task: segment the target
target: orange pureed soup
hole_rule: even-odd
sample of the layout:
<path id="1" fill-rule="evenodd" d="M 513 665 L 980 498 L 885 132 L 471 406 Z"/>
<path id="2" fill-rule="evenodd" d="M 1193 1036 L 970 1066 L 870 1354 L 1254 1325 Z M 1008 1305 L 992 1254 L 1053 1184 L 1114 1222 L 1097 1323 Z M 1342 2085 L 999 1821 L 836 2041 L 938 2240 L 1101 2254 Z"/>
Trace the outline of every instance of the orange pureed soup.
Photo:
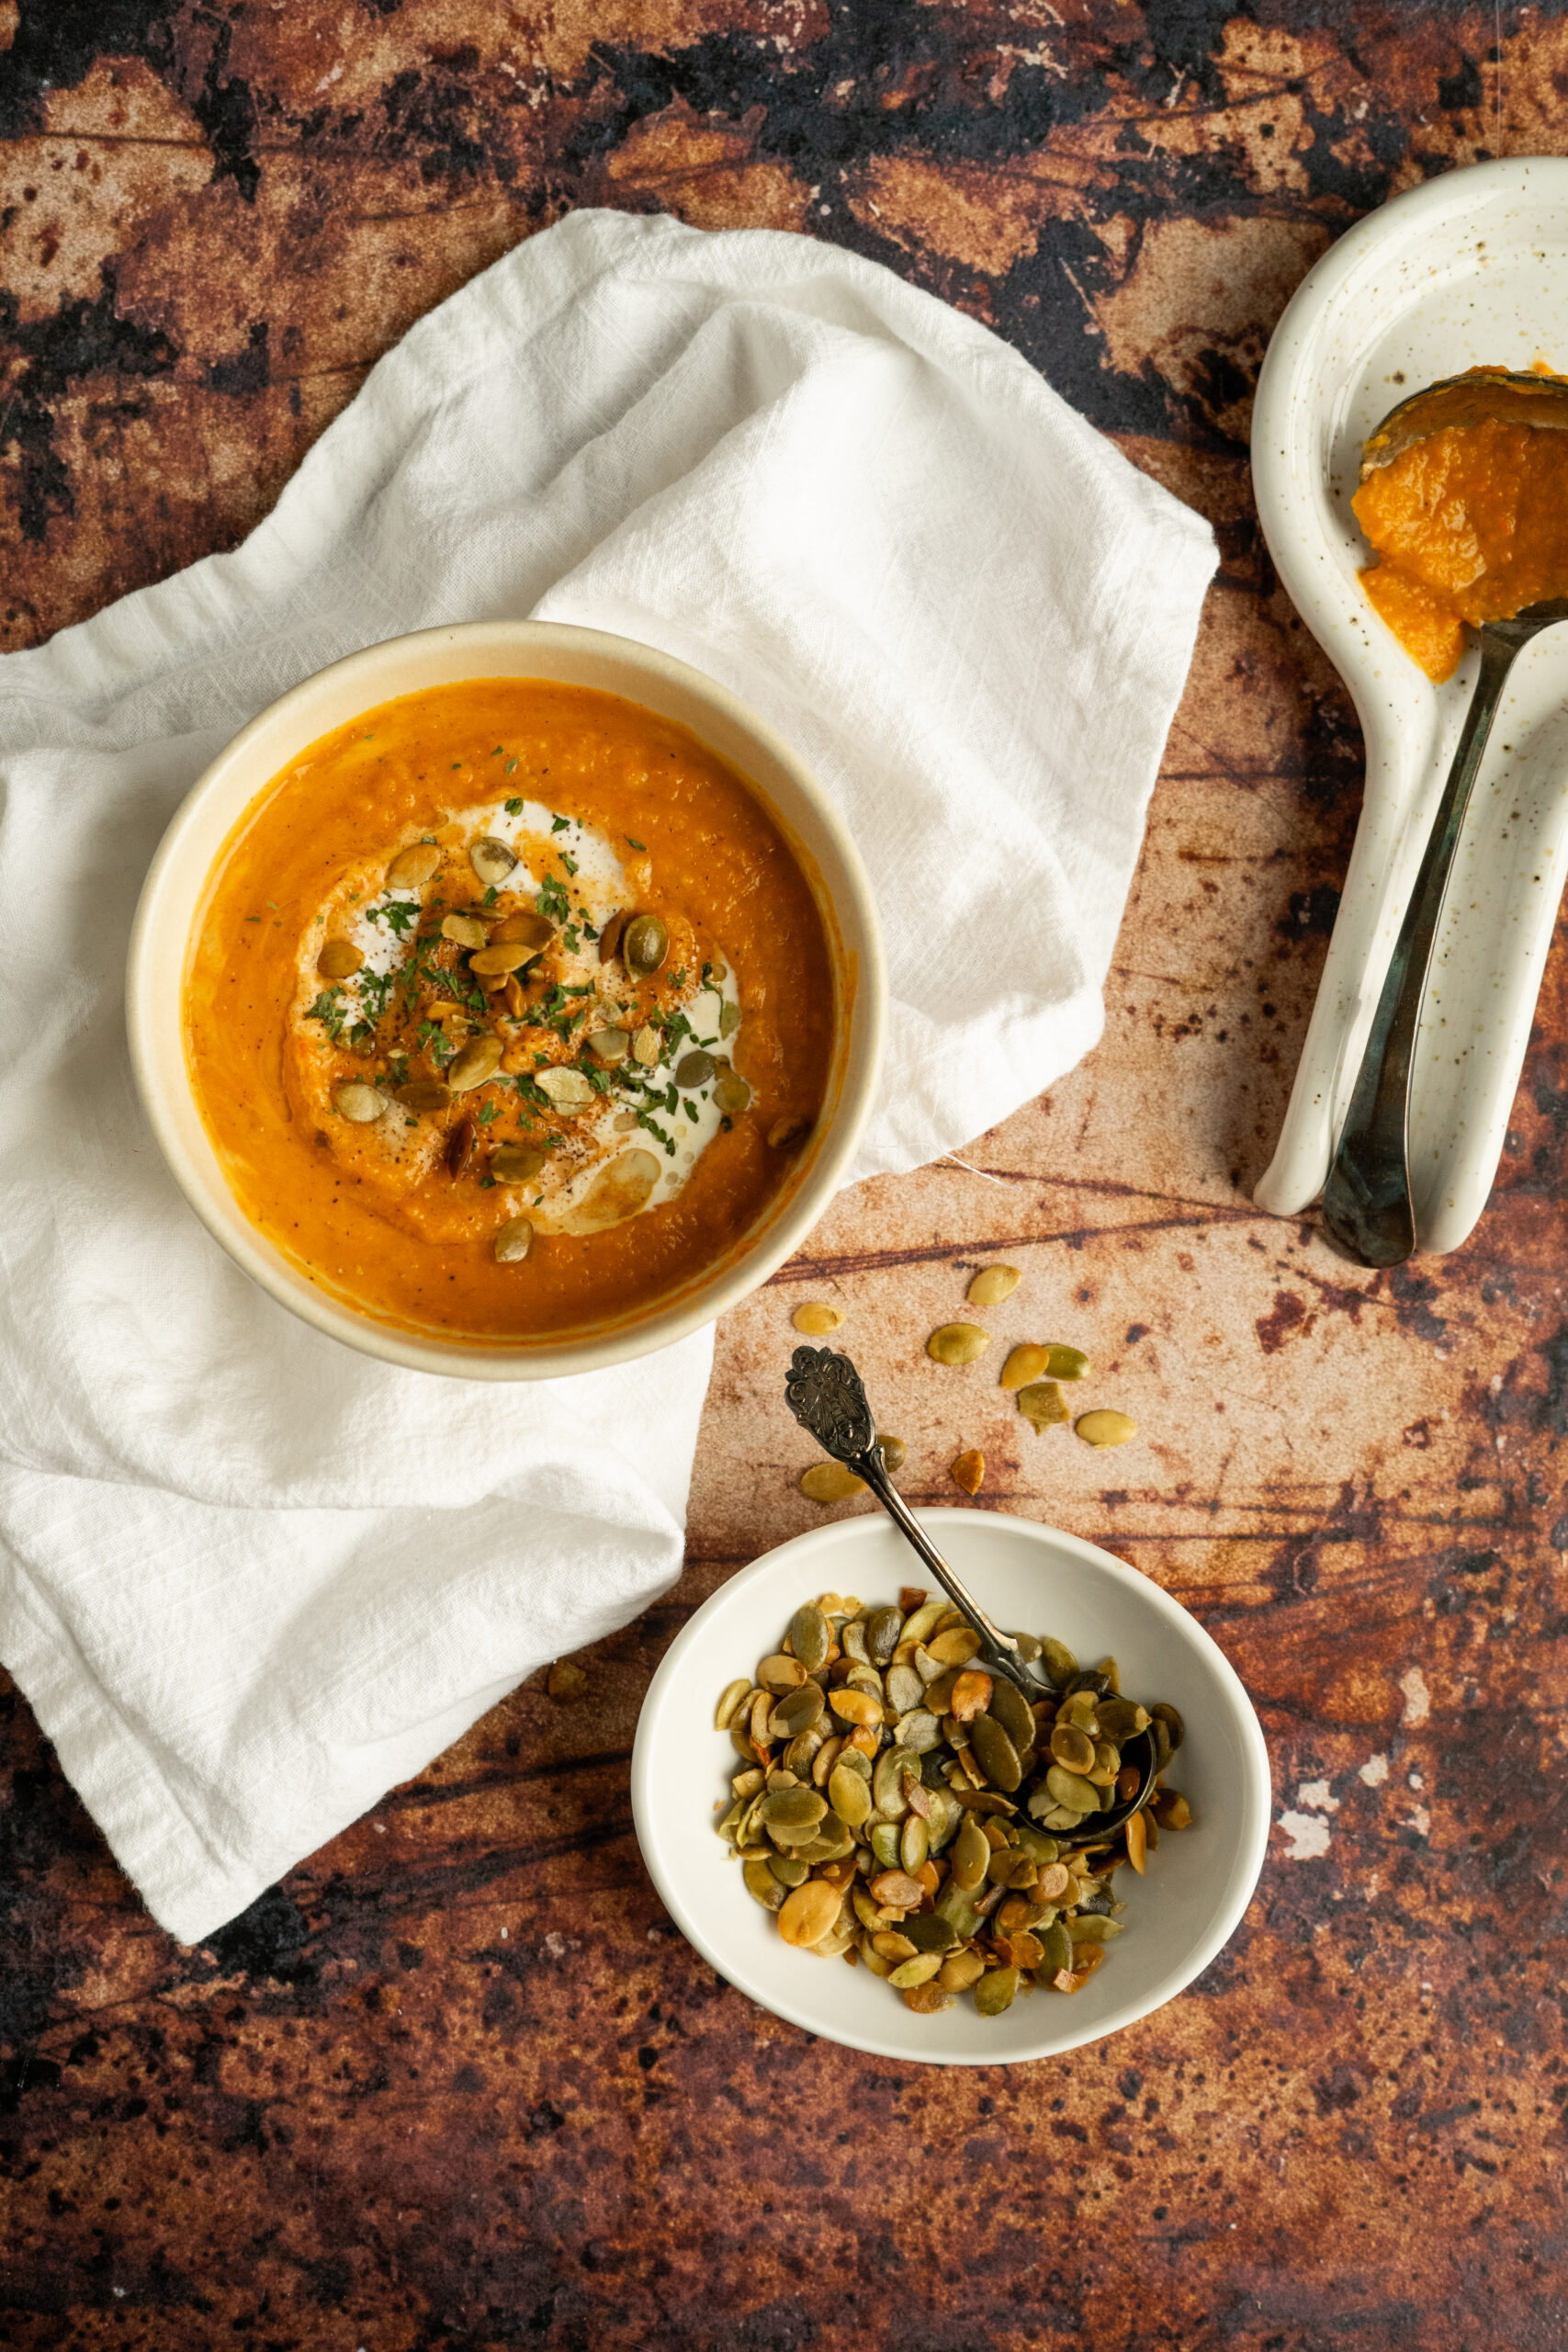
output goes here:
<path id="1" fill-rule="evenodd" d="M 324 1290 L 387 1324 L 494 1343 L 624 1324 L 669 1300 L 731 1258 L 799 1173 L 825 1100 L 837 1031 L 833 964 L 818 899 L 783 832 L 740 776 L 683 728 L 621 697 L 540 681 L 480 680 L 411 695 L 373 708 L 302 752 L 248 809 L 215 867 L 187 962 L 186 1055 L 197 1102 L 234 1194 L 250 1221 Z"/>

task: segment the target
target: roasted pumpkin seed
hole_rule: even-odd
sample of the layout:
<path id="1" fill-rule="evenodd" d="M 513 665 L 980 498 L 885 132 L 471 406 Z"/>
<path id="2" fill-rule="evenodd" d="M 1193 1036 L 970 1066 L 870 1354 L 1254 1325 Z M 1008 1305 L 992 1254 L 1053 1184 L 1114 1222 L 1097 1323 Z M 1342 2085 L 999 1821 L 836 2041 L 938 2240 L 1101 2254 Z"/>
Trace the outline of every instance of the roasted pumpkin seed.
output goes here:
<path id="1" fill-rule="evenodd" d="M 592 1031 L 587 1035 L 586 1044 L 596 1063 L 603 1067 L 614 1067 L 625 1061 L 629 1054 L 631 1042 L 629 1032 L 618 1027 L 608 1027 Z"/>
<path id="2" fill-rule="evenodd" d="M 497 1146 L 490 1155 L 490 1171 L 499 1183 L 525 1183 L 537 1175 L 546 1163 L 547 1154 L 538 1147 L 513 1143 Z"/>
<path id="3" fill-rule="evenodd" d="M 645 1023 L 634 1035 L 632 1040 L 632 1057 L 641 1067 L 653 1067 L 660 1061 L 661 1046 L 659 1031 Z"/>
<path id="4" fill-rule="evenodd" d="M 675 1065 L 673 1074 L 677 1085 L 683 1089 L 695 1091 L 710 1083 L 716 1076 L 716 1065 L 713 1057 L 704 1049 L 696 1048 L 686 1052 Z"/>
<path id="5" fill-rule="evenodd" d="M 446 1071 L 446 1084 L 455 1092 L 467 1091 L 489 1080 L 500 1069 L 502 1048 L 501 1037 L 486 1033 L 475 1037 L 457 1054 Z"/>
<path id="6" fill-rule="evenodd" d="M 935 1362 L 951 1366 L 965 1365 L 976 1361 L 989 1345 L 989 1335 L 975 1324 L 958 1322 L 941 1326 L 931 1334 L 926 1344 L 926 1351 Z"/>
<path id="7" fill-rule="evenodd" d="M 1011 1295 L 1022 1279 L 1020 1270 L 1010 1265 L 998 1264 L 981 1269 L 973 1278 L 965 1294 L 968 1302 L 983 1308 L 998 1304 Z"/>
<path id="8" fill-rule="evenodd" d="M 443 917 L 440 934 L 449 942 L 468 950 L 484 949 L 490 937 L 486 924 L 475 916 L 451 911 Z"/>
<path id="9" fill-rule="evenodd" d="M 967 1449 L 960 1453 L 950 1465 L 950 1476 L 960 1490 L 971 1496 L 977 1493 L 984 1480 L 985 1458 L 983 1452 L 977 1449 Z"/>
<path id="10" fill-rule="evenodd" d="M 973 1990 L 980 2014 L 1000 2015 L 1023 1981 L 1076 1992 L 1126 1928 L 1111 1875 L 1124 1861 L 1143 1875 L 1161 1826 L 1182 1826 L 1191 1815 L 1179 1793 L 1157 1788 L 1146 1809 L 1090 1830 L 1139 1770 L 1121 1762 L 1122 1741 L 1149 1732 L 1168 1754 L 1180 1716 L 1121 1697 L 1113 1660 L 1084 1670 L 1063 1644 L 1028 1637 L 1061 1697 L 1034 1708 L 1011 1680 L 972 1664 L 979 1637 L 946 1602 L 907 1589 L 897 1605 L 867 1606 L 832 1593 L 801 1603 L 780 1646 L 759 1661 L 755 1679 L 728 1685 L 714 1717 L 741 1757 L 716 1827 L 744 1865 L 748 1894 L 776 1915 L 786 1941 L 863 1963 L 924 2015 Z"/>
<path id="11" fill-rule="evenodd" d="M 519 862 L 505 842 L 493 836 L 481 836 L 469 850 L 469 863 L 480 883 L 488 888 L 497 888 L 511 876 Z"/>
<path id="12" fill-rule="evenodd" d="M 421 842 L 409 846 L 396 855 L 387 868 L 385 877 L 387 888 L 397 890 L 420 888 L 433 877 L 440 866 L 442 853 L 434 843 Z"/>
<path id="13" fill-rule="evenodd" d="M 374 1086 L 362 1081 L 351 1080 L 339 1085 L 333 1090 L 333 1104 L 340 1116 L 355 1124 L 370 1124 L 381 1118 L 389 1107 L 389 1098 Z"/>
<path id="14" fill-rule="evenodd" d="M 491 944 L 525 944 L 536 951 L 542 951 L 555 936 L 557 927 L 536 909 L 525 908 L 516 910 L 503 917 L 488 933 Z"/>
<path id="15" fill-rule="evenodd" d="M 493 1254 L 498 1262 L 505 1264 L 520 1262 L 527 1257 L 531 1249 L 534 1236 L 531 1221 L 525 1216 L 520 1216 L 505 1222 L 496 1232 L 492 1245 Z"/>
<path id="16" fill-rule="evenodd" d="M 1128 1442 L 1138 1434 L 1136 1425 L 1124 1412 L 1108 1408 L 1100 1408 L 1080 1416 L 1074 1424 L 1075 1434 L 1086 1442 L 1098 1448 L 1116 1446 Z"/>
<path id="17" fill-rule="evenodd" d="M 1018 1409 L 1038 1433 L 1043 1433 L 1053 1427 L 1066 1424 L 1071 1416 L 1058 1386 L 1054 1381 L 1043 1380 L 1032 1383 L 1020 1390 L 1017 1396 Z"/>
<path id="18" fill-rule="evenodd" d="M 443 1082 L 434 1080 L 415 1080 L 397 1089 L 395 1098 L 401 1106 L 414 1114 L 428 1114 L 449 1107 L 452 1098 L 451 1089 Z"/>
<path id="19" fill-rule="evenodd" d="M 1008 1390 L 1019 1390 L 1045 1377 L 1049 1356 L 1048 1348 L 1032 1344 L 1021 1344 L 1012 1348 L 1004 1362 L 999 1377 L 999 1385 Z"/>
<path id="20" fill-rule="evenodd" d="M 724 1115 L 730 1118 L 737 1117 L 750 1107 L 752 1097 L 752 1090 L 749 1082 L 730 1067 L 721 1069 L 715 1086 L 712 1098 L 715 1107 Z"/>
<path id="21" fill-rule="evenodd" d="M 816 1337 L 825 1336 L 838 1329 L 845 1320 L 843 1313 L 833 1306 L 821 1302 L 807 1302 L 794 1310 L 791 1319 L 794 1328 L 804 1334 Z"/>
<path id="22" fill-rule="evenodd" d="M 582 1072 L 563 1065 L 555 1065 L 537 1071 L 535 1081 L 558 1111 L 570 1114 L 576 1114 L 592 1108 L 600 1097 L 590 1080 Z"/>
<path id="23" fill-rule="evenodd" d="M 340 938 L 327 940 L 317 957 L 317 972 L 325 978 L 340 981 L 349 978 L 362 967 L 364 958 L 349 941 Z"/>
<path id="24" fill-rule="evenodd" d="M 629 972 L 641 976 L 652 975 L 661 967 L 669 953 L 669 934 L 667 925 L 656 915 L 644 913 L 633 916 L 626 923 L 621 936 L 620 952 Z"/>

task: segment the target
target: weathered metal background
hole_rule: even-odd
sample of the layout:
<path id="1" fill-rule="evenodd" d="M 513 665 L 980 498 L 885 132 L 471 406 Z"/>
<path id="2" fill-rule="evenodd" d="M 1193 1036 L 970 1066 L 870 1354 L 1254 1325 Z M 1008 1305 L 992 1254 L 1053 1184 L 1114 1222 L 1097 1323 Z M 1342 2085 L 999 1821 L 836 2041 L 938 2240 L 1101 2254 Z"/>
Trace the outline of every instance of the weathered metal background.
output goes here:
<path id="1" fill-rule="evenodd" d="M 1558 2352 L 1567 2340 L 1562 1926 L 1568 1306 L 1564 1306 L 1565 979 L 1553 964 L 1496 1201 L 1463 1253 L 1375 1280 L 1248 1207 L 1303 1033 L 1358 806 L 1358 743 L 1343 695 L 1274 582 L 1252 518 L 1245 451 L 1250 388 L 1272 322 L 1310 262 L 1367 207 L 1452 163 L 1562 145 L 1568 25 L 1550 7 L 1077 0 L 954 6 L 836 0 L 0 0 L 0 624 L 18 646 L 243 533 L 391 339 L 479 266 L 564 209 L 588 201 L 804 230 L 870 254 L 994 324 L 1134 458 L 1214 518 L 1225 550 L 1112 977 L 1106 1041 L 1086 1069 L 952 1163 L 845 1197 L 798 1264 L 723 1326 L 683 1581 L 671 1600 L 587 1658 L 591 1695 L 569 1708 L 531 1687 L 198 1953 L 153 1931 L 0 1677 L 0 2337 L 7 2346 L 595 2352 L 1021 2352 L 1026 2346 Z M 1059 2064 L 944 2075 L 859 2060 L 774 2022 L 716 1980 L 661 1916 L 630 1832 L 626 1761 L 640 1691 L 682 1613 L 737 1566 L 813 1515 L 792 1485 L 807 1453 L 776 1402 L 791 1305 L 812 1294 L 846 1304 L 854 1350 L 910 1442 L 909 1488 L 935 1501 L 957 1441 L 987 1447 L 989 1504 L 1058 1520 L 1119 1550 L 1194 1607 L 1229 1649 L 1263 1712 L 1283 1819 L 1246 1928 L 1192 1992 L 1142 2027 Z M 1117 1457 L 1029 1435 L 997 1395 L 920 1357 L 977 1253 L 1001 1245 L 1029 1275 L 1000 1327 L 1081 1339 L 1146 1435 Z"/>

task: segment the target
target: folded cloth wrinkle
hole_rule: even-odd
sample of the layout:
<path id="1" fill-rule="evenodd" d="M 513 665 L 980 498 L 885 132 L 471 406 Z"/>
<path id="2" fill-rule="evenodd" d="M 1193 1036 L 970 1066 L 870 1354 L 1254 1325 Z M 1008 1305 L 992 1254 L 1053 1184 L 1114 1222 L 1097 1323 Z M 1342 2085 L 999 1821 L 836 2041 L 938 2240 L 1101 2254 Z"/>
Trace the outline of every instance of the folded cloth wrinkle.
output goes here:
<path id="1" fill-rule="evenodd" d="M 373 640 L 448 621 L 525 614 L 628 634 L 689 661 L 739 693 L 799 750 L 840 804 L 867 863 L 884 918 L 893 1001 L 886 1071 L 854 1172 L 897 1172 L 955 1149 L 1071 1068 L 1100 1033 L 1100 992 L 1215 552 L 1208 526 L 1123 459 L 993 334 L 874 265 L 809 239 L 585 211 L 527 241 L 419 322 L 377 367 L 247 540 L 0 664 L 0 885 L 11 913 L 0 1010 L 0 1653 L 154 1916 L 185 1941 L 203 1938 L 452 1740 L 532 1668 L 624 1625 L 676 1576 L 712 1334 L 604 1374 L 523 1386 L 444 1380 L 362 1360 L 299 1325 L 231 1267 L 179 1198 L 136 1107 L 123 1037 L 123 956 L 142 873 L 181 796 L 235 729 L 301 677 Z"/>

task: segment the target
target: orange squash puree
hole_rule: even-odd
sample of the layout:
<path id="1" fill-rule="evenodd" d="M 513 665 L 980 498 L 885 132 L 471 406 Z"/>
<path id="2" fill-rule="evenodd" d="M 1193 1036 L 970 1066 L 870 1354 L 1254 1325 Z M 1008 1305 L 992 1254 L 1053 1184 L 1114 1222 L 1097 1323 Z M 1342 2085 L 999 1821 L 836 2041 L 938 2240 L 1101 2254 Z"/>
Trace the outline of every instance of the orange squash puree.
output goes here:
<path id="1" fill-rule="evenodd" d="M 390 1326 L 495 1343 L 626 1324 L 693 1283 L 734 1252 L 795 1181 L 828 1086 L 841 1005 L 822 914 L 796 854 L 739 774 L 681 727 L 618 696 L 538 681 L 493 679 L 417 693 L 380 706 L 308 747 L 247 809 L 216 865 L 188 956 L 185 1009 L 187 1062 L 197 1104 L 234 1195 L 250 1222 L 324 1290 Z M 705 1038 L 750 1089 L 750 1101 L 721 1123 L 710 1084 L 651 1102 L 635 1057 L 604 1068 L 585 1042 L 609 1024 L 654 1041 L 669 1067 Z M 628 1149 L 650 1153 L 672 1194 L 603 1230 L 561 1230 L 565 1191 Z M 467 967 L 471 944 L 441 936 L 443 918 L 460 914 L 459 929 L 553 916 L 550 944 L 496 996 Z M 597 938 L 616 911 L 658 914 L 670 934 L 667 960 L 650 976 L 600 958 Z M 432 1108 L 418 1098 L 443 1085 L 465 1043 L 491 1035 L 503 1048 L 494 1077 Z M 487 890 L 469 851 L 501 827 L 513 828 L 517 866 Z M 387 968 L 333 981 L 319 969 L 323 947 L 358 942 Z M 387 870 L 401 852 L 424 841 L 441 865 L 425 883 L 388 891 Z M 593 1106 L 579 1117 L 537 1085 L 555 1069 L 592 1074 Z M 496 1261 L 497 1229 L 532 1212 L 536 1236 L 522 1262 Z M 355 1080 L 385 1098 L 384 1114 L 361 1124 L 339 1113 L 339 1089 Z M 497 1180 L 491 1155 L 530 1146 L 543 1174 Z M 736 1001 L 717 1039 L 723 992 Z"/>
<path id="2" fill-rule="evenodd" d="M 1511 616 L 1530 604 L 1568 594 L 1568 433 L 1515 423 L 1489 421 L 1439 430 L 1371 473 L 1353 496 L 1352 509 L 1380 560 L 1359 574 L 1369 598 L 1405 649 L 1435 683 L 1448 679 L 1464 653 L 1464 624 Z"/>

